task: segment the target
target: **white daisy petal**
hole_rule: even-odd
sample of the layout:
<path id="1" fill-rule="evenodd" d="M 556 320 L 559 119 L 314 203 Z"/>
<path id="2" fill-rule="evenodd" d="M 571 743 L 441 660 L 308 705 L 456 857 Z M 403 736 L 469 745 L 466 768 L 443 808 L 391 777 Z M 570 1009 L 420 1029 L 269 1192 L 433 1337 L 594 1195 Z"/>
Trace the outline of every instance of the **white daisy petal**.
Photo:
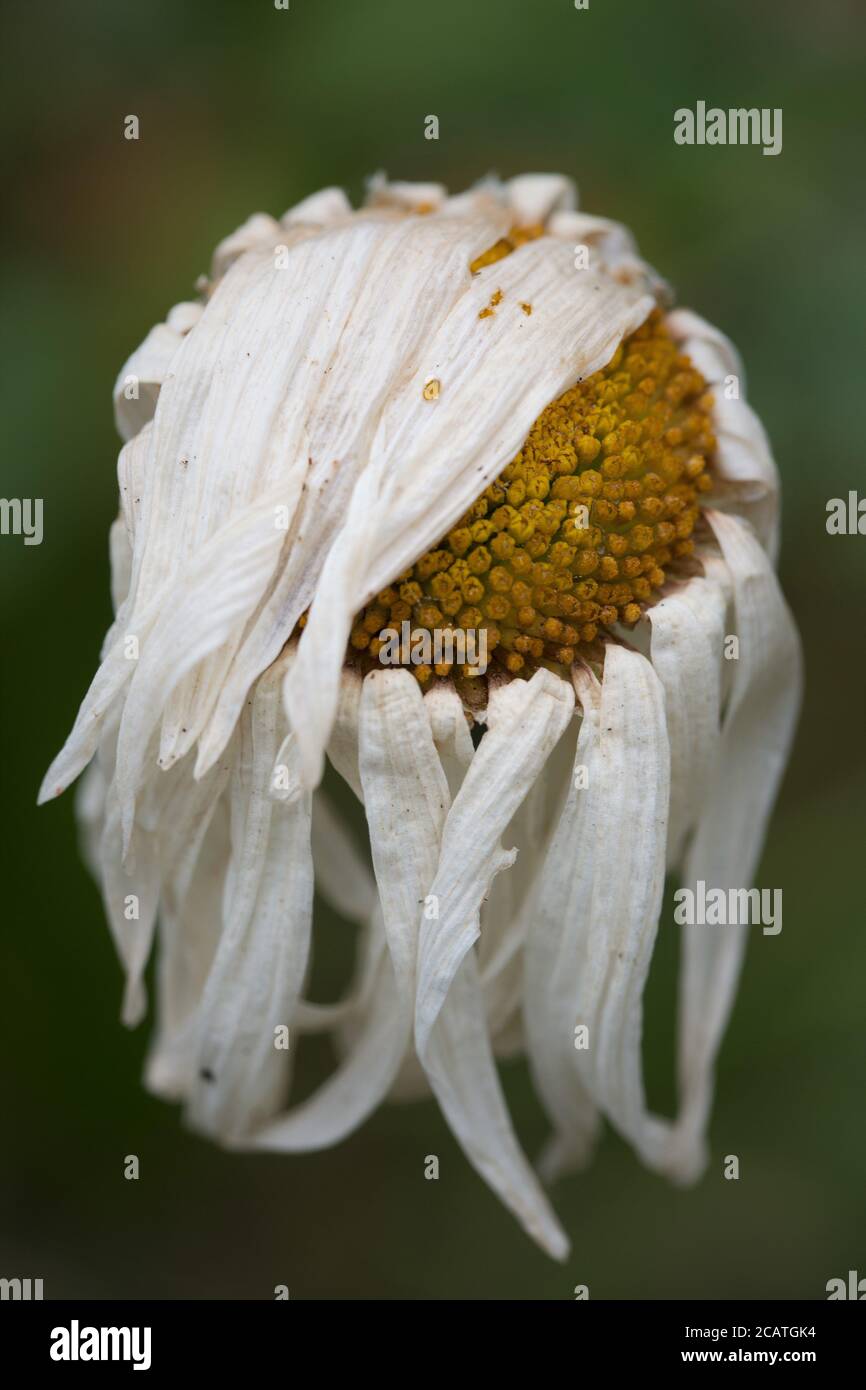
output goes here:
<path id="1" fill-rule="evenodd" d="M 576 207 L 577 191 L 574 182 L 566 176 L 555 174 L 530 174 L 513 177 L 504 186 L 505 197 L 517 223 L 527 226 L 546 223 L 553 213 L 569 211 Z"/>
<path id="2" fill-rule="evenodd" d="M 590 673 L 577 669 L 576 679 L 584 713 L 575 772 L 584 763 L 587 786 L 575 778 L 542 875 L 534 929 L 528 945 L 528 962 L 536 954 L 526 998 L 532 1001 L 532 1017 L 526 1017 L 531 1046 L 566 1143 L 564 1151 L 581 1150 L 585 1137 L 576 1133 L 565 1103 L 564 1058 L 569 1055 L 585 1090 L 650 1167 L 659 1163 L 665 1127 L 646 1110 L 641 1063 L 642 998 L 656 934 L 663 891 L 669 781 L 669 751 L 664 719 L 664 691 L 646 658 L 623 647 L 608 645 L 600 693 Z M 547 1023 L 538 1015 L 546 980 L 561 1002 Z M 576 1047 L 575 1027 L 586 1027 L 586 1047 Z M 578 1095 L 580 1119 L 586 1111 Z"/>
<path id="3" fill-rule="evenodd" d="M 431 211 L 439 208 L 447 197 L 447 189 L 442 185 L 437 183 L 389 181 L 381 171 L 368 181 L 366 204 L 372 207 L 392 207 L 406 212 Z"/>
<path id="4" fill-rule="evenodd" d="M 223 927 L 197 1019 L 197 1070 L 186 1114 L 194 1127 L 227 1142 L 237 1141 L 271 1118 L 282 1104 L 287 1084 L 288 1048 L 278 1046 L 278 1028 L 288 1028 L 303 984 L 309 952 L 313 891 L 309 795 L 288 803 L 275 802 L 269 795 L 271 769 L 285 730 L 280 698 L 281 662 L 262 677 L 241 723 L 231 786 L 232 858 L 224 894 Z"/>
<path id="5" fill-rule="evenodd" d="M 374 672 L 364 681 L 360 712 L 359 763 L 389 957 L 382 961 L 365 1028 L 345 1062 L 310 1099 L 254 1136 L 254 1146 L 285 1151 L 323 1147 L 338 1141 L 358 1126 L 384 1098 L 393 1083 L 410 1040 L 418 928 L 425 893 L 435 873 L 441 830 L 450 799 L 417 682 L 405 671 Z"/>
<path id="6" fill-rule="evenodd" d="M 683 886 L 693 889 L 700 879 L 708 889 L 750 888 L 762 847 L 765 831 L 793 737 L 802 691 L 802 662 L 799 638 L 766 555 L 746 522 L 724 514 L 709 512 L 708 516 L 733 582 L 733 599 L 739 654 L 733 667 L 733 685 L 725 711 L 716 769 L 684 868 Z M 730 1013 L 742 963 L 748 926 L 684 926 L 679 1035 L 680 1112 L 671 1146 L 670 1168 L 677 1177 L 692 1181 L 706 1163 L 705 1132 L 712 1100 L 714 1063 Z"/>
<path id="7" fill-rule="evenodd" d="M 472 1163 L 539 1244 L 557 1258 L 564 1258 L 569 1246 L 514 1135 L 496 1070 L 485 1021 L 483 998 L 472 946 L 478 935 L 481 902 L 495 874 L 513 862 L 514 853 L 503 850 L 499 839 L 573 713 L 573 696 L 569 686 L 542 668 L 527 682 L 516 682 L 492 692 L 488 716 L 489 725 L 444 825 L 440 863 L 427 898 L 438 914 L 422 924 L 417 986 L 415 1036 L 416 1048 L 439 1104 Z"/>
<path id="8" fill-rule="evenodd" d="M 472 739 L 461 699 L 452 685 L 438 682 L 425 696 L 425 711 L 429 720 L 434 741 L 447 778 L 452 798 L 457 793 L 474 755 Z"/>
<path id="9" fill-rule="evenodd" d="M 109 536 L 109 545 L 112 605 L 116 616 L 127 596 L 131 576 L 132 552 L 123 518 L 119 516 L 111 525 Z"/>
<path id="10" fill-rule="evenodd" d="M 335 1004 L 316 1004 L 306 1000 L 300 1000 L 292 1023 L 299 1032 L 317 1032 L 337 1030 L 344 1054 L 352 1049 L 369 1012 L 373 990 L 379 980 L 381 960 L 387 949 L 375 881 L 336 811 L 331 809 L 321 789 L 313 798 L 312 839 L 317 888 L 336 910 L 361 927 L 354 978 L 347 995 Z M 362 803 L 363 797 L 358 762 L 361 679 L 357 671 L 347 668 L 343 673 L 338 711 L 328 751 L 330 761 Z"/>
<path id="11" fill-rule="evenodd" d="M 555 1259 L 565 1260 L 570 1245 L 519 1145 L 510 1120 L 495 1065 L 485 1022 L 483 1000 L 474 952 L 468 952 L 452 980 L 450 990 L 426 1042 L 418 1045 L 419 1057 L 450 1126 L 472 1164 L 535 1241 Z"/>
<path id="12" fill-rule="evenodd" d="M 100 846 L 101 882 L 105 912 L 127 978 L 120 1019 L 129 1027 L 135 1027 L 145 1015 L 147 1002 L 143 978 L 152 947 L 161 883 L 154 835 L 138 834 L 134 864 L 125 864 L 121 812 L 114 784 L 108 790 L 105 821 Z"/>
<path id="13" fill-rule="evenodd" d="M 452 685 L 437 682 L 425 696 L 424 704 L 434 741 L 448 784 L 452 800 L 458 792 L 474 753 L 473 745 L 461 699 Z M 397 1103 L 429 1097 L 432 1093 L 428 1077 L 413 1048 L 407 1050 L 389 1094 L 389 1099 Z M 425 901 L 425 910 L 430 905 Z"/>
<path id="14" fill-rule="evenodd" d="M 670 291 L 665 281 L 641 257 L 633 236 L 625 226 L 609 219 L 577 211 L 558 211 L 553 214 L 547 226 L 549 234 L 569 242 L 574 250 L 584 247 L 597 256 L 616 279 L 624 283 L 644 283 L 661 301 L 670 298 Z"/>
<path id="15" fill-rule="evenodd" d="M 580 1078 L 575 1056 L 578 970 L 585 949 L 582 940 L 587 925 L 580 915 L 585 909 L 586 890 L 580 875 L 581 857 L 591 854 L 585 843 L 589 831 L 585 787 L 578 787 L 578 775 L 594 782 L 599 764 L 599 709 L 602 690 L 590 671 L 580 668 L 576 677 L 582 714 L 566 800 L 536 881 L 525 951 L 523 1007 L 528 1056 L 534 1082 L 555 1129 L 539 1163 L 544 1180 L 554 1181 L 561 1173 L 585 1165 L 598 1131 L 598 1110 Z"/>
<path id="16" fill-rule="evenodd" d="M 363 803 L 364 797 L 359 764 L 359 741 L 360 707 L 363 684 L 360 674 L 353 668 L 345 668 L 341 673 L 336 716 L 327 750 L 329 760 L 337 772 L 352 790 L 359 801 Z"/>
<path id="17" fill-rule="evenodd" d="M 256 213 L 251 216 L 238 228 L 218 244 L 213 254 L 211 269 L 211 279 L 218 280 L 224 276 L 233 263 L 241 256 L 250 250 L 269 251 L 284 241 L 283 228 L 280 223 L 268 214 Z"/>
<path id="18" fill-rule="evenodd" d="M 221 797 L 213 808 L 213 815 L 201 837 L 200 849 L 189 874 L 189 855 L 184 856 L 185 862 L 164 878 L 159 921 L 159 949 L 156 974 L 156 1027 L 147 1058 L 144 1077 L 146 1086 L 155 1094 L 174 1101 L 187 1099 L 194 1087 L 197 1067 L 197 1045 L 196 1020 L 220 936 L 225 875 L 231 852 L 227 799 Z M 227 780 L 228 766 L 222 781 Z"/>
<path id="19" fill-rule="evenodd" d="M 552 831 L 558 820 L 572 773 L 578 720 L 573 720 L 548 758 L 540 774 L 505 833 L 504 840 L 517 844 L 518 856 L 508 873 L 496 876 L 482 908 L 478 957 L 488 1022 L 497 1055 L 507 1055 L 508 1047 L 522 1045 L 521 1001 L 524 987 L 523 948 L 535 911 L 535 893 L 539 885 L 539 867 L 544 861 Z"/>
<path id="20" fill-rule="evenodd" d="M 291 398 L 303 406 L 302 458 L 310 460 L 300 507 L 289 532 L 290 550 L 278 582 L 250 623 L 201 744 L 199 771 L 205 770 L 230 735 L 251 680 L 273 659 L 312 598 L 328 549 L 346 519 L 352 486 L 365 466 L 377 424 L 400 380 L 414 369 L 421 352 L 468 281 L 469 260 L 498 236 L 497 226 L 484 216 L 461 220 L 415 219 L 381 225 L 371 221 L 364 225 L 361 246 L 359 224 L 339 234 L 340 240 L 329 249 L 329 260 L 348 266 L 343 280 L 320 311 L 331 330 L 332 346 L 320 350 L 316 373 L 306 393 L 295 379 Z M 305 267 L 303 274 L 322 274 Z"/>
<path id="21" fill-rule="evenodd" d="M 491 691 L 487 731 L 474 757 L 445 824 L 440 861 L 429 892 L 438 913 L 422 926 L 416 1006 L 416 1041 L 420 1055 L 462 959 L 478 938 L 480 906 L 496 874 L 514 862 L 515 851 L 504 851 L 499 838 L 530 789 L 573 713 L 573 694 L 569 685 L 542 668 L 529 680 L 502 685 Z"/>
<path id="22" fill-rule="evenodd" d="M 155 326 L 142 343 L 123 365 L 118 375 L 113 391 L 116 427 L 123 440 L 130 440 L 153 418 L 160 389 L 170 369 L 175 355 L 185 336 L 200 318 L 204 306 L 196 303 L 184 303 L 176 306 L 170 311 L 166 322 Z"/>
<path id="23" fill-rule="evenodd" d="M 143 771 L 148 738 L 160 715 L 161 704 L 193 666 L 228 639 L 266 585 L 285 538 L 274 525 L 274 500 L 265 499 L 203 547 L 184 577 L 175 604 L 165 610 L 160 622 L 143 642 L 125 704 L 118 745 L 118 791 L 121 798 L 126 836 L 131 832 L 135 790 Z"/>
<path id="24" fill-rule="evenodd" d="M 284 213 L 280 220 L 284 226 L 291 226 L 296 223 L 312 223 L 322 226 L 332 225 L 350 216 L 352 212 L 351 205 L 344 191 L 337 187 L 327 187 L 305 198 Z"/>
<path id="25" fill-rule="evenodd" d="M 673 867 L 680 863 L 685 837 L 696 822 L 718 755 L 726 594 L 720 585 L 704 578 L 693 578 L 647 610 L 646 618 L 651 628 L 651 661 L 664 687 L 666 719 L 671 755 L 671 783 L 668 837 L 668 866 Z"/>

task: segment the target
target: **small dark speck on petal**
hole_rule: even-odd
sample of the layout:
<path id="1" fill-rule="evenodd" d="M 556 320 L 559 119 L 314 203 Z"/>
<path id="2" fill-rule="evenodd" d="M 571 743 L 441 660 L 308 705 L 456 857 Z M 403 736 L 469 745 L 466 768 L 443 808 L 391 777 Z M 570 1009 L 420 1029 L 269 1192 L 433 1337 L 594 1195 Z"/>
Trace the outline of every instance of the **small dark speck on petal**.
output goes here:
<path id="1" fill-rule="evenodd" d="M 216 1079 L 214 1074 L 209 1068 L 202 1068 L 199 1073 L 201 1079 L 208 1082 L 212 1082 Z"/>

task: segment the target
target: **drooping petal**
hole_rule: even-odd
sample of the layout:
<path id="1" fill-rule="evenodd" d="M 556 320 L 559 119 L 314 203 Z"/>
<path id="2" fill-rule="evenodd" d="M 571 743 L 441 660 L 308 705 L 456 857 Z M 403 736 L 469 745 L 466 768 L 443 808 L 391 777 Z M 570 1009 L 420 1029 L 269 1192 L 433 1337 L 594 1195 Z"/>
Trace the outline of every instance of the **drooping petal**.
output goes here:
<path id="1" fill-rule="evenodd" d="M 147 1056 L 144 1077 L 146 1086 L 155 1094 L 172 1101 L 183 1101 L 191 1094 L 196 1081 L 198 1036 L 195 1025 L 219 939 L 222 922 L 222 900 L 231 847 L 227 798 L 221 797 L 214 806 L 212 817 L 204 829 L 197 853 L 194 844 L 185 848 L 181 863 L 164 877 L 159 910 L 156 980 L 156 1025 Z"/>
<path id="2" fill-rule="evenodd" d="M 449 802 L 448 789 L 434 745 L 419 686 L 407 671 L 375 671 L 364 680 L 359 723 L 359 763 L 388 953 L 379 968 L 366 1022 L 344 1062 L 312 1097 L 256 1134 L 252 1143 L 258 1148 L 293 1151 L 321 1148 L 339 1141 L 362 1123 L 386 1095 L 395 1078 L 410 1039 L 419 922 L 426 890 L 434 875 L 442 826 Z"/>
<path id="3" fill-rule="evenodd" d="M 617 645 L 608 645 L 600 691 L 590 673 L 578 668 L 575 678 L 585 713 L 576 756 L 575 777 L 542 874 L 534 925 L 527 948 L 527 1026 L 537 1074 L 561 1133 L 559 1161 L 581 1158 L 588 1135 L 585 1106 L 577 1089 L 575 1116 L 569 1113 L 566 1069 L 568 1059 L 590 1097 L 651 1167 L 659 1163 L 666 1127 L 646 1110 L 641 1059 L 642 999 L 657 929 L 663 891 L 669 784 L 669 755 L 662 685 L 648 661 L 638 653 Z M 575 1028 L 586 1027 L 585 1045 L 577 1046 Z"/>
<path id="4" fill-rule="evenodd" d="M 415 1017 L 415 1047 L 440 1105 L 469 1159 L 535 1240 L 557 1258 L 564 1258 L 569 1245 L 516 1139 L 504 1100 L 487 1031 L 482 992 L 472 945 L 478 936 L 481 902 L 495 875 L 513 863 L 514 853 L 503 850 L 499 839 L 571 717 L 574 699 L 569 686 L 542 668 L 527 682 L 515 682 L 491 692 L 487 731 L 471 763 L 445 823 L 439 865 L 427 898 L 438 914 L 422 924 Z"/>
<path id="5" fill-rule="evenodd" d="M 539 882 L 539 872 L 548 851 L 551 834 L 558 820 L 572 773 L 578 720 L 573 720 L 551 753 L 539 775 L 506 831 L 503 839 L 518 846 L 518 857 L 507 874 L 499 874 L 493 881 L 481 913 L 481 934 L 477 950 L 488 1024 L 497 1057 L 522 1049 L 523 1022 L 521 1004 L 524 985 L 524 945 L 534 914 L 534 898 Z"/>
<path id="6" fill-rule="evenodd" d="M 129 1027 L 135 1027 L 145 1015 L 147 1002 L 143 978 L 152 947 L 161 885 L 156 839 L 152 833 L 140 832 L 137 837 L 135 856 L 124 862 L 124 852 L 121 811 L 115 780 L 108 786 L 99 853 L 101 869 L 100 879 L 106 916 L 126 977 L 121 1016 L 122 1021 Z"/>
<path id="7" fill-rule="evenodd" d="M 586 827 L 585 804 L 586 790 L 578 778 L 594 779 L 599 759 L 599 729 L 600 686 L 588 669 L 581 669 L 576 677 L 582 715 L 566 799 L 542 865 L 536 871 L 524 956 L 523 1012 L 529 1062 L 536 1088 L 555 1128 L 538 1166 L 546 1181 L 553 1181 L 562 1173 L 585 1165 L 599 1129 L 597 1106 L 582 1082 L 574 1054 L 577 1016 L 577 972 L 581 964 L 584 903 L 578 871 Z"/>
<path id="8" fill-rule="evenodd" d="M 671 783 L 668 837 L 668 864 L 670 868 L 680 863 L 685 838 L 696 822 L 713 771 L 719 747 L 724 628 L 727 600 L 723 587 L 709 579 L 696 576 L 648 609 L 645 616 L 651 628 L 651 662 L 664 687 L 666 718 L 671 755 Z"/>
<path id="9" fill-rule="evenodd" d="M 166 700 L 183 677 L 199 661 L 225 641 L 263 591 L 285 538 L 274 523 L 274 499 L 270 496 L 249 509 L 243 517 L 201 549 L 185 576 L 172 606 L 168 607 L 142 644 L 124 708 L 118 743 L 118 791 L 121 799 L 126 838 L 131 832 L 135 793 L 144 768 L 148 741 Z"/>
<path id="10" fill-rule="evenodd" d="M 299 1033 L 335 1031 L 342 1056 L 352 1050 L 369 1016 L 375 988 L 382 988 L 382 961 L 387 949 L 375 881 L 372 874 L 336 813 L 327 809 L 324 792 L 319 790 L 313 798 L 312 841 L 316 887 L 331 905 L 361 928 L 353 978 L 345 997 L 331 1004 L 322 1004 L 300 999 L 295 1012 L 292 1028 Z M 358 761 L 361 678 L 357 671 L 347 667 L 343 673 L 338 711 L 328 751 L 330 762 L 363 803 Z M 298 792 L 296 782 L 290 795 Z"/>
<path id="11" fill-rule="evenodd" d="M 269 796 L 274 759 L 286 732 L 279 691 L 286 657 L 260 679 L 240 725 L 231 786 L 231 861 L 224 894 L 223 927 L 197 1019 L 197 1070 L 186 1112 L 192 1126 L 228 1143 L 239 1140 L 270 1119 L 284 1101 L 290 1052 L 278 1030 L 288 1028 L 303 984 L 309 952 L 313 893 L 313 870 L 310 843 L 310 796 L 282 803 Z"/>
<path id="12" fill-rule="evenodd" d="M 451 801 L 457 795 L 475 753 L 462 702 L 453 685 L 447 682 L 436 682 L 425 695 L 424 706 L 428 717 L 433 738 L 448 784 Z M 400 1102 L 429 1096 L 431 1092 L 429 1080 L 412 1046 L 405 1054 L 398 1074 L 389 1093 L 389 1099 Z"/>
<path id="13" fill-rule="evenodd" d="M 109 534 L 109 546 L 112 606 L 116 615 L 127 597 L 131 575 L 132 551 L 123 519 L 119 517 L 112 523 Z"/>
<path id="14" fill-rule="evenodd" d="M 788 755 L 798 713 L 802 689 L 802 663 L 799 639 L 768 558 L 746 522 L 716 511 L 707 513 L 732 580 L 738 656 L 732 663 L 732 687 L 725 712 L 715 773 L 684 867 L 683 886 L 694 891 L 699 879 L 709 889 L 749 888 L 760 857 L 766 826 Z M 679 1039 L 680 1110 L 669 1156 L 673 1174 L 688 1181 L 699 1175 L 706 1162 L 705 1132 L 712 1100 L 715 1061 L 732 1006 L 744 954 L 747 929 L 745 925 L 710 926 L 683 926 L 683 963 L 681 968 Z"/>

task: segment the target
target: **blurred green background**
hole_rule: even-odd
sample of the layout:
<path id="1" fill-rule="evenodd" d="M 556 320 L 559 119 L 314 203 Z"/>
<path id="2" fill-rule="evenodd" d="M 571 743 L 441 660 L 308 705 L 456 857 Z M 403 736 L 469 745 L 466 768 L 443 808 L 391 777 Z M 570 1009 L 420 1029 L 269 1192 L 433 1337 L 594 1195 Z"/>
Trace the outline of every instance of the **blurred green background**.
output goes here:
<path id="1" fill-rule="evenodd" d="M 2 432 L 3 495 L 45 498 L 44 544 L 0 538 L 3 620 L 2 1113 L 0 1275 L 44 1277 L 46 1296 L 268 1298 L 284 1282 L 294 1298 L 569 1298 L 580 1281 L 597 1297 L 823 1297 L 827 1279 L 866 1266 L 864 1080 L 864 561 L 866 538 L 826 536 L 825 502 L 865 483 L 863 459 L 864 8 L 855 0 L 731 0 L 715 7 L 686 0 L 593 0 L 583 13 L 568 0 L 293 0 L 285 13 L 266 0 L 141 0 L 135 6 L 84 0 L 74 6 L 9 6 L 5 23 Z M 382 167 L 396 178 L 439 179 L 458 189 L 489 171 L 564 170 L 578 179 L 583 207 L 626 221 L 680 298 L 731 334 L 746 358 L 750 395 L 772 436 L 785 487 L 783 580 L 807 647 L 808 694 L 798 739 L 759 878 L 784 890 L 784 930 L 778 938 L 755 936 L 719 1070 L 711 1168 L 695 1191 L 678 1192 L 646 1173 L 611 1134 L 589 1173 L 560 1183 L 553 1196 L 575 1245 L 565 1269 L 538 1253 L 466 1164 L 432 1103 L 385 1109 L 338 1150 L 298 1158 L 227 1156 L 184 1132 L 177 1111 L 146 1096 L 139 1081 L 147 1027 L 129 1035 L 118 1023 L 120 978 L 98 896 L 77 855 L 72 797 L 36 812 L 35 790 L 89 683 L 109 616 L 106 535 L 116 507 L 110 389 L 119 364 L 170 304 L 188 296 L 216 241 L 258 208 L 277 214 L 314 189 L 335 182 L 359 198 L 365 176 Z M 768 159 L 756 148 L 678 148 L 673 141 L 673 109 L 696 102 L 784 109 L 784 153 Z M 676 944 L 668 904 L 652 978 L 647 1047 L 651 1099 L 669 1104 Z M 316 946 L 315 998 L 331 998 L 343 979 L 350 929 L 324 917 Z M 531 1155 L 546 1131 L 522 1063 L 505 1068 L 516 1124 Z M 304 1059 L 305 1087 L 330 1064 L 324 1043 Z M 722 1156 L 740 1155 L 741 1181 L 724 1181 Z M 123 1180 L 125 1154 L 140 1155 L 141 1180 Z M 423 1180 L 426 1153 L 441 1158 L 440 1182 Z M 141 140 L 123 140 L 126 114 L 140 116 Z M 439 115 L 440 141 L 423 139 L 424 116 Z"/>

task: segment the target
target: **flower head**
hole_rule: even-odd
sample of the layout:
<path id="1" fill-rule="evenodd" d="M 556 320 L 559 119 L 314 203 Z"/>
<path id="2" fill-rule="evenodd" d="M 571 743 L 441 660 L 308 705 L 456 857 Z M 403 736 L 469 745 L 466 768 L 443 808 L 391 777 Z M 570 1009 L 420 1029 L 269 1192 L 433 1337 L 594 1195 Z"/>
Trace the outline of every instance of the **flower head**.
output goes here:
<path id="1" fill-rule="evenodd" d="M 615 1126 L 648 1165 L 683 1181 L 702 1171 L 715 1060 L 736 988 L 746 929 L 686 928 L 681 982 L 679 1114 L 672 1121 L 648 1112 L 641 1069 L 642 996 L 658 925 L 666 868 L 725 890 L 749 885 L 793 730 L 800 682 L 799 643 L 774 575 L 778 480 L 763 430 L 743 398 L 743 371 L 728 340 L 689 311 L 668 311 L 668 293 L 621 226 L 577 212 L 572 185 L 557 176 L 529 176 L 448 197 L 440 186 L 372 182 L 367 206 L 354 212 L 337 189 L 317 193 L 277 221 L 259 214 L 219 246 L 198 303 L 178 305 L 123 367 L 116 387 L 121 514 L 110 533 L 115 620 L 71 736 L 46 777 L 43 798 L 58 794 L 90 762 L 78 805 L 127 981 L 122 1016 L 134 1024 L 145 1011 L 143 972 L 158 932 L 157 1024 L 145 1078 L 155 1092 L 184 1101 L 191 1124 L 230 1146 L 296 1151 L 324 1147 L 348 1135 L 384 1098 L 434 1094 L 470 1160 L 543 1248 L 562 1258 L 568 1243 L 512 1128 L 494 1059 L 524 1050 L 553 1131 L 539 1167 L 548 1179 L 585 1161 L 601 1116 Z M 361 929 L 355 983 L 342 1003 L 318 1006 L 305 999 L 315 887 Z M 314 1096 L 287 1109 L 293 1037 L 326 1029 L 338 1038 L 341 1062 Z M 364 859 L 320 785 L 325 757 L 365 808 L 370 855 Z"/>

